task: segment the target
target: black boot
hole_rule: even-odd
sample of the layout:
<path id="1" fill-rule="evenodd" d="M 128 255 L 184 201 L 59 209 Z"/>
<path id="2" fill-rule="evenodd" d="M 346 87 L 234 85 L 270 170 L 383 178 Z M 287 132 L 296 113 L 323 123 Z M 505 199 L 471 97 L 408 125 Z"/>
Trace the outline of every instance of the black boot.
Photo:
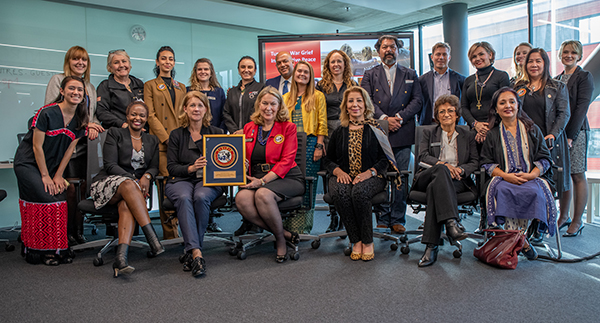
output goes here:
<path id="1" fill-rule="evenodd" d="M 83 244 L 87 242 L 88 242 L 84 235 L 83 236 L 84 228 L 84 218 L 82 214 L 81 214 L 79 210 L 78 209 L 75 213 L 76 231 L 76 233 L 74 237 L 78 244 Z"/>
<path id="2" fill-rule="evenodd" d="M 162 246 L 151 223 L 148 224 L 142 227 L 142 230 L 150 247 L 151 250 L 147 253 L 148 257 L 155 257 L 165 251 L 164 247 Z"/>
<path id="3" fill-rule="evenodd" d="M 134 267 L 128 265 L 128 253 L 129 245 L 125 244 L 119 244 L 117 248 L 115 260 L 113 264 L 114 275 L 115 279 L 120 274 L 129 274 L 134 271 Z"/>

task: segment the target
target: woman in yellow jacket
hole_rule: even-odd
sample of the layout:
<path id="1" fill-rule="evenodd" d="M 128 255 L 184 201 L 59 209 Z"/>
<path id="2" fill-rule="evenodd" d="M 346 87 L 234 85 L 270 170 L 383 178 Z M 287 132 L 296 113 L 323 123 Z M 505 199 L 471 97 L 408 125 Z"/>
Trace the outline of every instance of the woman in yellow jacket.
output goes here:
<path id="1" fill-rule="evenodd" d="M 326 100 L 323 93 L 315 89 L 314 72 L 312 66 L 308 63 L 304 61 L 299 61 L 294 68 L 290 91 L 283 96 L 286 105 L 289 109 L 292 121 L 297 127 L 297 132 L 304 132 L 307 134 L 306 157 L 306 176 L 316 177 L 321 165 L 320 159 L 324 156 L 324 138 L 328 135 L 326 105 Z M 309 200 L 310 188 L 306 187 L 305 191 L 304 206 L 305 211 L 298 211 L 296 215 L 285 222 L 284 226 L 290 231 L 309 234 L 312 229 L 316 195 L 316 181 L 313 181 L 313 188 L 312 205 L 308 204 Z"/>
<path id="2" fill-rule="evenodd" d="M 182 101 L 186 93 L 186 89 L 184 84 L 178 82 L 173 78 L 175 74 L 174 68 L 175 62 L 174 50 L 168 46 L 162 46 L 157 53 L 156 64 L 154 68 L 154 72 L 157 78 L 147 81 L 144 85 L 144 101 L 149 109 L 148 123 L 150 128 L 150 133 L 158 137 L 159 141 L 159 176 L 168 176 L 167 167 L 167 144 L 169 137 L 171 131 L 180 127 L 180 116 L 184 113 L 182 107 Z M 164 239 L 170 239 L 178 237 L 178 233 L 176 219 L 166 224 L 165 221 L 169 218 L 161 208 L 160 213 Z"/>

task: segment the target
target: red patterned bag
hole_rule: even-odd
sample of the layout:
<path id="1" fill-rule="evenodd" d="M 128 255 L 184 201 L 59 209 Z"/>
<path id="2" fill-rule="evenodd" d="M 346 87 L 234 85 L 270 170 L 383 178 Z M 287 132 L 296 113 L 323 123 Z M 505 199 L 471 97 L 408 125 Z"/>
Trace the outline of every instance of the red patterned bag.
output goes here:
<path id="1" fill-rule="evenodd" d="M 486 229 L 484 232 L 494 233 L 484 244 L 474 249 L 474 256 L 483 262 L 496 267 L 508 269 L 515 269 L 518 263 L 518 254 L 524 246 L 525 240 L 525 235 L 519 230 L 504 230 Z"/>

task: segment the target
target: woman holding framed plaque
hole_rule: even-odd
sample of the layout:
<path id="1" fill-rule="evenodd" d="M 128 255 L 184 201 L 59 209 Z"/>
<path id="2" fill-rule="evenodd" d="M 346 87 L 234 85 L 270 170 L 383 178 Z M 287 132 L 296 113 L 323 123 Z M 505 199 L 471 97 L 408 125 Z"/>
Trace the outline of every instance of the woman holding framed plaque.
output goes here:
<path id="1" fill-rule="evenodd" d="M 209 187 L 203 185 L 203 168 L 207 165 L 203 144 L 203 136 L 207 134 L 223 134 L 223 130 L 210 124 L 212 118 L 209 101 L 206 95 L 198 91 L 191 91 L 186 94 L 183 99 L 182 109 L 184 113 L 180 119 L 181 126 L 171 132 L 168 143 L 167 160 L 167 168 L 169 176 L 165 189 L 166 196 L 173 202 L 177 211 L 177 215 L 182 233 L 186 252 L 183 264 L 183 271 L 192 271 L 192 276 L 199 276 L 205 274 L 206 266 L 202 253 L 203 238 L 207 228 L 210 216 L 210 207 L 212 202 L 223 193 L 222 188 L 217 186 Z"/>

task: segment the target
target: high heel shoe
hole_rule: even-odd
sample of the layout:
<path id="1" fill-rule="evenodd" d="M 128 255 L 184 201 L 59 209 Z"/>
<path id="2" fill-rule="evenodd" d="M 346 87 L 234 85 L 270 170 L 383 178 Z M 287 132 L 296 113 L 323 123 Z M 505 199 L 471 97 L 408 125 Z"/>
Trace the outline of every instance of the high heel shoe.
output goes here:
<path id="1" fill-rule="evenodd" d="M 572 219 L 570 218 L 568 218 L 567 221 L 566 221 L 558 227 L 558 229 L 559 231 L 565 227 L 571 226 L 569 225 L 572 223 Z"/>
<path id="2" fill-rule="evenodd" d="M 582 233 L 584 226 L 583 221 L 580 226 L 576 232 L 572 233 L 567 232 L 562 235 L 564 237 L 574 237 Z"/>
<path id="3" fill-rule="evenodd" d="M 146 254 L 150 258 L 155 257 L 165 251 L 165 249 L 160 242 L 153 227 L 151 223 L 150 223 L 142 227 L 142 230 L 146 238 L 148 244 L 151 250 Z"/>
<path id="4" fill-rule="evenodd" d="M 290 236 L 289 240 L 288 238 L 285 239 L 295 245 L 299 244 L 300 240 L 300 238 L 299 233 L 290 231 L 291 236 Z"/>
<path id="5" fill-rule="evenodd" d="M 276 255 L 276 262 L 278 263 L 282 263 L 286 261 L 288 259 L 287 254 L 283 255 Z"/>
<path id="6" fill-rule="evenodd" d="M 366 262 L 366 261 L 370 261 L 374 259 L 374 252 L 370 252 L 372 253 L 363 253 L 361 257 L 362 260 Z"/>
<path id="7" fill-rule="evenodd" d="M 536 260 L 538 256 L 538 254 L 536 250 L 533 245 L 531 245 L 527 240 L 524 245 L 521 252 L 528 260 Z"/>
<path id="8" fill-rule="evenodd" d="M 119 274 L 131 274 L 135 270 L 134 267 L 128 265 L 128 253 L 129 245 L 125 244 L 119 244 L 117 248 L 115 260 L 113 264 L 114 276 L 115 278 L 119 276 Z"/>

